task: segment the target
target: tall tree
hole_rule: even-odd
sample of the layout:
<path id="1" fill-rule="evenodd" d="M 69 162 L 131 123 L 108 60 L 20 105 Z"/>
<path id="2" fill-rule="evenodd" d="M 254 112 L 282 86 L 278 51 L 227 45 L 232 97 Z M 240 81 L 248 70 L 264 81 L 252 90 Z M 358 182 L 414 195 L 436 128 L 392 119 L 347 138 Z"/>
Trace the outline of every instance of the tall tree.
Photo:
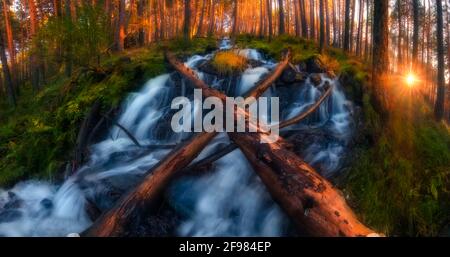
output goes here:
<path id="1" fill-rule="evenodd" d="M 344 36 L 344 49 L 347 53 L 348 52 L 351 50 L 350 47 L 350 11 L 351 1 L 349 0 L 345 0 L 345 17 Z"/>
<path id="2" fill-rule="evenodd" d="M 238 22 L 239 22 L 238 12 L 239 4 L 238 0 L 234 0 L 233 3 L 233 20 L 232 35 L 235 36 L 237 35 L 239 26 Z"/>
<path id="3" fill-rule="evenodd" d="M 30 57 L 30 63 L 32 82 L 33 89 L 36 91 L 39 90 L 40 86 L 39 77 L 39 62 L 38 57 L 36 51 L 36 49 L 34 49 L 31 54 Z M 38 28 L 37 11 L 36 6 L 34 0 L 28 0 L 28 6 L 30 18 L 30 36 L 31 40 L 33 40 L 37 32 Z"/>
<path id="4" fill-rule="evenodd" d="M 442 0 L 436 0 L 436 10 L 437 32 L 437 55 L 438 65 L 437 70 L 438 74 L 437 79 L 437 92 L 434 112 L 436 120 L 440 121 L 443 119 L 444 115 L 445 90 L 445 70 L 444 56 L 445 52 L 444 51 L 443 33 Z"/>
<path id="5" fill-rule="evenodd" d="M 125 30 L 126 12 L 125 7 L 125 0 L 119 0 L 118 17 L 117 25 L 115 30 L 114 41 L 115 48 L 113 48 L 117 51 L 122 51 L 124 50 Z"/>
<path id="6" fill-rule="evenodd" d="M 302 29 L 302 37 L 307 38 L 308 36 L 308 32 L 306 16 L 306 9 L 305 0 L 299 0 L 300 2 L 299 6 L 300 8 L 301 19 Z"/>
<path id="7" fill-rule="evenodd" d="M 285 34 L 286 30 L 285 29 L 285 16 L 284 12 L 285 12 L 283 4 L 283 0 L 278 0 L 279 8 L 279 33 L 280 35 Z"/>
<path id="8" fill-rule="evenodd" d="M 144 19 L 144 10 L 145 0 L 138 0 L 137 5 L 138 27 L 139 25 L 138 32 L 138 42 L 139 46 L 143 46 L 145 43 L 145 38 Z"/>
<path id="9" fill-rule="evenodd" d="M 413 65 L 415 66 L 417 63 L 418 59 L 419 31 L 420 24 L 419 21 L 419 0 L 413 0 L 413 16 L 414 22 L 413 42 L 413 46 L 412 57 Z"/>
<path id="10" fill-rule="evenodd" d="M 267 9 L 268 21 L 268 25 L 269 39 L 271 39 L 273 35 L 273 29 L 272 12 L 272 2 L 271 0 L 267 0 Z"/>
<path id="11" fill-rule="evenodd" d="M 385 115 L 388 109 L 387 72 L 389 68 L 389 39 L 388 41 L 389 33 L 388 27 L 389 23 L 388 16 L 389 0 L 378 0 L 374 2 L 373 32 L 373 63 L 372 74 L 373 94 L 376 105 Z"/>
<path id="12" fill-rule="evenodd" d="M 7 59 L 5 51 L 5 46 L 3 36 L 3 31 L 0 31 L 0 60 L 2 64 L 3 75 L 5 88 L 8 98 L 10 102 L 13 106 L 16 106 L 16 99 L 14 90 L 13 85 L 13 83 L 10 72 L 7 62 Z"/>
<path id="13" fill-rule="evenodd" d="M 319 13 L 320 11 L 320 53 L 323 53 L 325 42 L 325 29 L 324 12 L 324 0 L 320 0 Z"/>
<path id="14" fill-rule="evenodd" d="M 191 23 L 191 9 L 190 4 L 191 4 L 190 0 L 184 0 L 184 20 L 183 31 L 184 39 L 186 40 L 190 40 L 191 34 L 191 29 L 190 31 Z"/>

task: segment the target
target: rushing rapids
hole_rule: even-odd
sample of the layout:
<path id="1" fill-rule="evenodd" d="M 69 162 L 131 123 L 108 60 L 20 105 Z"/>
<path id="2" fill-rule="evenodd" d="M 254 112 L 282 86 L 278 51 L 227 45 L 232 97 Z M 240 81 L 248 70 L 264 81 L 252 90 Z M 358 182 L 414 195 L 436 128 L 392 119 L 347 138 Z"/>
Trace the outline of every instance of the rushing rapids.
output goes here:
<path id="1" fill-rule="evenodd" d="M 102 211 L 108 210 L 123 193 L 134 186 L 143 176 L 152 167 L 168 153 L 171 149 L 150 147 L 156 145 L 175 145 L 189 137 L 188 133 L 174 134 L 170 127 L 170 118 L 173 112 L 170 107 L 172 100 L 178 96 L 192 97 L 193 89 L 188 83 L 173 74 L 164 74 L 148 81 L 139 92 L 131 93 L 124 102 L 117 121 L 131 132 L 143 147 L 139 147 L 119 128 L 113 126 L 101 141 L 91 146 L 89 162 L 60 185 L 39 181 L 24 181 L 8 190 L 0 190 L 0 236 L 65 236 L 71 233 L 79 233 L 93 224 L 85 206 L 93 205 Z M 245 158 L 238 149 L 215 162 L 211 171 L 202 175 L 181 177 L 168 189 L 167 202 L 182 217 L 175 231 L 175 235 L 188 236 L 281 236 L 287 233 L 289 225 L 288 220 L 280 209 L 273 201 Z M 320 74 L 320 83 L 314 83 L 310 74 L 304 82 L 280 87 L 272 87 L 264 96 L 280 96 L 282 120 L 290 118 L 308 109 L 322 94 L 327 83 L 333 86 L 332 94 L 315 114 L 302 123 L 285 129 L 289 130 L 316 129 L 328 135 L 326 140 L 314 140 L 305 148 L 303 158 L 312 165 L 319 167 L 322 174 L 327 177 L 334 175 L 339 170 L 352 130 L 352 106 L 346 99 L 337 79 L 328 78 L 325 74 Z M 213 57 L 214 53 L 203 56 L 196 55 L 188 59 L 185 64 L 194 69 L 202 79 L 215 88 L 221 89 L 231 96 L 244 95 L 276 65 L 254 49 L 234 50 L 251 60 L 257 61 L 258 65 L 247 69 L 236 79 L 221 79 L 213 75 L 201 72 L 200 66 Z M 211 144 L 206 147 L 197 159 L 202 159 L 231 142 L 226 134 L 220 134 Z M 232 49 L 229 39 L 224 39 L 219 46 L 221 50 Z M 197 116 L 201 110 L 193 109 Z"/>

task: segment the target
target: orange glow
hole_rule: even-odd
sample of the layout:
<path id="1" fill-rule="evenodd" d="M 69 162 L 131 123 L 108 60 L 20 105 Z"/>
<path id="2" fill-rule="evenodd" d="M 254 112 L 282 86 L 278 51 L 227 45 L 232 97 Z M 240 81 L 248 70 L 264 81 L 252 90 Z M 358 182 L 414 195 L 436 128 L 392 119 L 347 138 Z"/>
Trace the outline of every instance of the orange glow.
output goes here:
<path id="1" fill-rule="evenodd" d="M 409 87 L 413 87 L 416 83 L 418 81 L 416 77 L 413 73 L 409 73 L 406 77 L 406 82 Z"/>

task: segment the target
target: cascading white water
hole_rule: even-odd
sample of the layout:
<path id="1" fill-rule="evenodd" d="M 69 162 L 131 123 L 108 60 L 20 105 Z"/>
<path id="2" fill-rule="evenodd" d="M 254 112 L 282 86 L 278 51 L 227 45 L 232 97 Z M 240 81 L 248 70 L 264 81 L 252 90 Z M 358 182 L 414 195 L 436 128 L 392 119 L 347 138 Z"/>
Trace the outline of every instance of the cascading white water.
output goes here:
<path id="1" fill-rule="evenodd" d="M 171 115 L 170 104 L 173 98 L 180 95 L 191 95 L 192 91 L 183 80 L 179 86 L 168 73 L 149 80 L 139 92 L 131 93 L 123 103 L 122 112 L 117 121 L 131 132 L 143 147 L 138 147 L 118 127 L 112 127 L 103 141 L 91 146 L 89 162 L 61 185 L 37 181 L 27 181 L 18 184 L 10 190 L 0 190 L 0 236 L 65 236 L 71 233 L 78 233 L 89 227 L 92 223 L 86 211 L 86 203 L 92 203 L 103 211 L 110 208 L 121 194 L 138 183 L 146 172 L 167 154 L 171 150 L 165 149 L 153 150 L 147 146 L 158 144 L 175 144 L 190 135 L 178 135 L 171 132 L 167 118 Z M 271 199 L 264 186 L 240 151 L 236 150 L 216 162 L 211 172 L 201 176 L 181 178 L 173 183 L 168 192 L 168 198 L 171 205 L 183 218 L 176 232 L 178 236 L 284 236 L 289 225 L 287 219 L 279 208 Z M 285 89 L 287 93 L 280 95 L 282 91 L 274 88 L 266 92 L 265 96 L 289 96 L 288 105 L 282 109 L 282 118 L 286 119 L 305 110 L 319 98 L 326 83 L 335 86 L 331 98 L 323 104 L 317 114 L 303 123 L 287 129 L 306 126 L 319 128 L 335 138 L 326 141 L 314 142 L 308 146 L 304 159 L 312 164 L 321 163 L 323 175 L 329 176 L 338 169 L 345 150 L 346 140 L 350 137 L 351 113 L 351 104 L 347 102 L 336 79 L 329 79 L 322 75 L 322 83 L 316 87 L 308 79 L 305 83 Z M 238 80 L 238 84 L 234 90 L 236 95 L 244 95 L 276 64 L 262 59 L 262 55 L 253 49 L 239 50 L 239 53 L 260 62 L 261 66 L 247 69 Z M 212 143 L 205 148 L 197 160 L 202 159 L 230 142 L 226 134 L 220 134 Z M 191 57 L 185 64 L 195 69 L 198 65 L 213 55 Z M 201 78 L 209 81 L 214 87 L 223 89 L 228 85 L 222 85 L 219 80 L 197 71 Z M 220 49 L 231 49 L 230 41 L 226 39 L 221 44 Z"/>

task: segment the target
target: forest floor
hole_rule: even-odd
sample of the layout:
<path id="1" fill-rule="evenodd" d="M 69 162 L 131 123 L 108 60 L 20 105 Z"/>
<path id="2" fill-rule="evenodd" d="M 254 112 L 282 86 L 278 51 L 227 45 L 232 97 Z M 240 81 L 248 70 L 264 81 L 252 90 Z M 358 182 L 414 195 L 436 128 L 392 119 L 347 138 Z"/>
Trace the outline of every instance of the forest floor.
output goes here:
<path id="1" fill-rule="evenodd" d="M 450 217 L 450 134 L 446 125 L 433 121 L 431 110 L 424 100 L 406 95 L 402 90 L 395 91 L 395 105 L 388 119 L 382 119 L 370 103 L 370 77 L 369 68 L 357 58 L 345 55 L 341 50 L 329 48 L 324 55 L 319 55 L 317 45 L 306 40 L 285 36 L 275 38 L 271 41 L 248 36 L 239 36 L 235 43 L 240 47 L 256 48 L 274 59 L 279 59 L 284 48 L 291 47 L 293 52 L 293 63 L 303 62 L 317 57 L 327 69 L 339 75 L 347 95 L 361 111 L 361 122 L 351 154 L 352 160 L 343 171 L 341 176 L 335 179 L 338 187 L 342 189 L 352 205 L 366 224 L 387 235 L 432 236 L 447 233 Z M 16 109 L 12 109 L 4 102 L 0 101 L 0 187 L 8 187 L 21 180 L 32 178 L 56 181 L 61 180 L 68 163 L 72 158 L 74 148 L 82 121 L 96 100 L 101 102 L 103 112 L 118 106 L 128 92 L 135 90 L 148 79 L 164 72 L 168 69 L 163 56 L 163 51 L 166 47 L 180 56 L 209 52 L 216 48 L 216 40 L 212 38 L 200 38 L 187 44 L 182 41 L 172 41 L 132 50 L 105 58 L 97 69 L 77 69 L 72 77 L 54 76 L 35 97 L 29 84 L 23 89 Z"/>

